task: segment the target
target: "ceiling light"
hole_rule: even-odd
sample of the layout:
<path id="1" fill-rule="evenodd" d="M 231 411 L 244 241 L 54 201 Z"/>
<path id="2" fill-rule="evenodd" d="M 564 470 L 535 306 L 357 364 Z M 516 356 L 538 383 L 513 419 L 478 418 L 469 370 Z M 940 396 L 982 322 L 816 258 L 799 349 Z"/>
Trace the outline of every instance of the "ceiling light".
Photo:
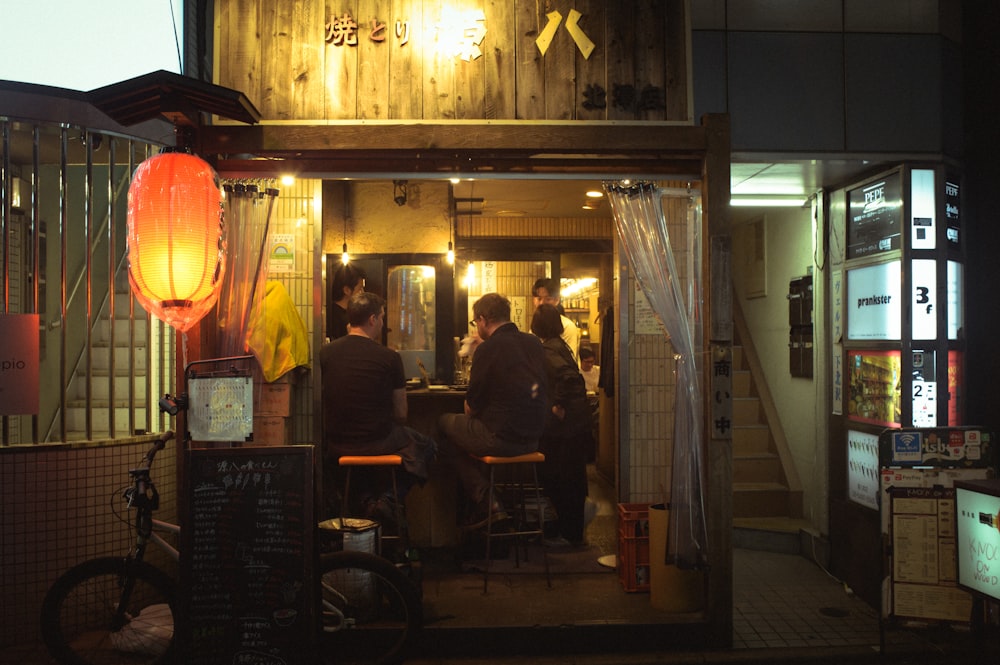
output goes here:
<path id="1" fill-rule="evenodd" d="M 806 202 L 807 198 L 803 195 L 776 195 L 760 194 L 758 195 L 732 195 L 730 205 L 736 207 L 802 207 Z"/>
<path id="2" fill-rule="evenodd" d="M 589 198 L 600 198 L 604 195 L 602 191 L 596 190 L 588 190 L 585 195 Z"/>

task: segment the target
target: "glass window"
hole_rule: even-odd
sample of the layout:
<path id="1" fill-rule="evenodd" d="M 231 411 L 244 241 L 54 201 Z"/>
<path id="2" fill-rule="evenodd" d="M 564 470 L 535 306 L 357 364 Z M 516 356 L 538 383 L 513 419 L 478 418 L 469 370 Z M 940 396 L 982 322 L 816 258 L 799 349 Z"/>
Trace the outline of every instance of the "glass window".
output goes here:
<path id="1" fill-rule="evenodd" d="M 387 345 L 400 353 L 404 362 L 404 369 L 408 378 L 422 377 L 421 364 L 429 376 L 435 373 L 436 321 L 435 301 L 436 273 L 434 266 L 424 265 L 398 265 L 389 268 L 387 278 L 387 311 L 386 315 Z"/>

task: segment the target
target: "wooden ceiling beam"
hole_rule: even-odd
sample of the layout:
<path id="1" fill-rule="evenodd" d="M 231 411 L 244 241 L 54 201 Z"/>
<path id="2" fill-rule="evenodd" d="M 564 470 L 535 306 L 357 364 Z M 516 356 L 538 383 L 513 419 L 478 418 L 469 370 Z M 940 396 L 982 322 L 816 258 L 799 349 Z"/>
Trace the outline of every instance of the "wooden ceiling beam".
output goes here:
<path id="1" fill-rule="evenodd" d="M 537 122 L 507 123 L 424 122 L 416 123 L 368 122 L 315 125 L 271 124 L 253 126 L 211 125 L 198 130 L 196 151 L 215 164 L 221 175 L 274 173 L 319 174 L 343 172 L 446 173 L 450 172 L 515 173 L 577 172 L 636 173 L 683 175 L 699 174 L 708 147 L 704 127 L 628 123 L 576 124 Z"/>

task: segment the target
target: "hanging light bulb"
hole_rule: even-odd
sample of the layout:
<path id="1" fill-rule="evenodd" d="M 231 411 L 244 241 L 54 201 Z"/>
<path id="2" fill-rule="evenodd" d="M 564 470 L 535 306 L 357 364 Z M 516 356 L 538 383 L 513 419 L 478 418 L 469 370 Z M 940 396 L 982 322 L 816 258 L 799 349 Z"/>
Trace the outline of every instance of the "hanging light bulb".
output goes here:
<path id="1" fill-rule="evenodd" d="M 349 263 L 350 259 L 348 252 L 347 243 L 345 242 L 343 243 L 341 259 L 343 265 L 347 265 Z"/>
<path id="2" fill-rule="evenodd" d="M 446 261 L 450 265 L 454 265 L 455 258 L 455 254 L 453 246 L 453 242 L 449 241 L 447 247 Z"/>
<path id="3" fill-rule="evenodd" d="M 128 275 L 133 294 L 146 310 L 181 332 L 186 332 L 214 306 L 219 294 L 224 270 L 224 219 L 218 175 L 209 164 L 196 156 L 183 152 L 163 152 L 142 162 L 136 170 L 128 191 L 127 228 Z"/>

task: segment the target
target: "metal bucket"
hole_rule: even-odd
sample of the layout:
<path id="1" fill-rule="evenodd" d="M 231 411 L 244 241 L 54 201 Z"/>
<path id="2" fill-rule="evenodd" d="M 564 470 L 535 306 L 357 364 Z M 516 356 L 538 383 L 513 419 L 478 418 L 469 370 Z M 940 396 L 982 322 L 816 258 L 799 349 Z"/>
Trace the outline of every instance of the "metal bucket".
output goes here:
<path id="1" fill-rule="evenodd" d="M 379 547 L 379 537 L 380 525 L 372 520 L 353 518 L 332 518 L 319 523 L 321 531 L 327 541 L 327 545 L 337 550 L 360 551 L 377 554 Z M 369 609 L 373 614 L 377 603 L 377 588 L 370 572 L 360 570 L 342 569 L 328 573 L 323 576 L 324 585 L 330 586 L 349 599 L 351 604 L 362 609 L 366 614 Z"/>

